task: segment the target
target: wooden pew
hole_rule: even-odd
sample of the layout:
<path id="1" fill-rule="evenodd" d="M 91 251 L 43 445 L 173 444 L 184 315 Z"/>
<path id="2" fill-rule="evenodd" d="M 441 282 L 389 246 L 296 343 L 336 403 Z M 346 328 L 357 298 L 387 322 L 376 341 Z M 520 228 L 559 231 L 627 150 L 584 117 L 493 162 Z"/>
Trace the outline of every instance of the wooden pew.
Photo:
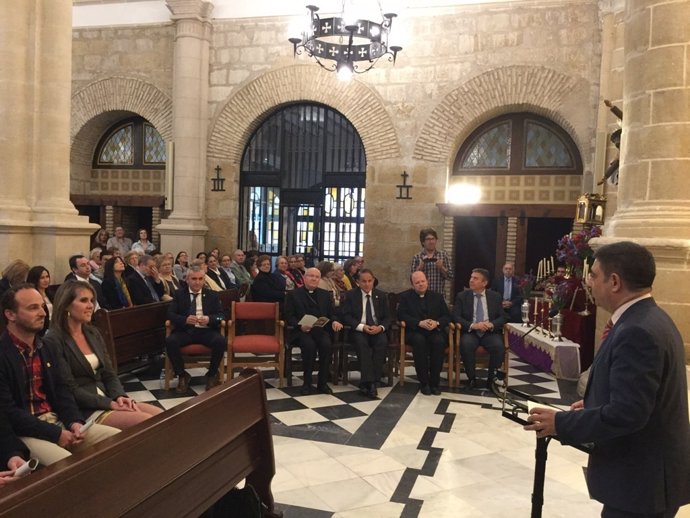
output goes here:
<path id="1" fill-rule="evenodd" d="M 248 368 L 232 381 L 205 393 L 71 457 L 34 473 L 0 490 L 0 517 L 29 517 L 72 518 L 76 515 L 82 517 L 197 517 L 244 479 L 254 487 L 274 518 L 283 514 L 275 511 L 270 485 L 275 472 L 274 456 L 263 380 L 259 372 Z"/>
<path id="2" fill-rule="evenodd" d="M 165 348 L 165 324 L 169 302 L 154 303 L 113 310 L 98 309 L 94 317 L 94 323 L 101 333 L 103 337 L 113 364 L 119 371 L 128 370 L 142 366 L 142 362 L 137 360 L 146 355 L 153 356 L 161 354 Z"/>

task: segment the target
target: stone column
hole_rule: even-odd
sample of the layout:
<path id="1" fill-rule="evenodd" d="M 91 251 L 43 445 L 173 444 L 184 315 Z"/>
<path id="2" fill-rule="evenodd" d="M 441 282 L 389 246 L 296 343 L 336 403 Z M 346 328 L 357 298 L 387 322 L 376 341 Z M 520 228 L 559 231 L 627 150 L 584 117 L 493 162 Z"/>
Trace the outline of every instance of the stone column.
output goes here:
<path id="1" fill-rule="evenodd" d="M 175 252 L 184 249 L 191 254 L 203 250 L 205 246 L 205 235 L 208 229 L 204 222 L 205 197 L 207 188 L 206 173 L 206 155 L 208 116 L 209 56 L 211 25 L 209 20 L 213 5 L 210 1 L 198 0 L 166 0 L 176 26 L 173 79 L 173 126 L 174 160 L 173 212 L 155 228 L 161 235 L 161 249 Z"/>
<path id="2" fill-rule="evenodd" d="M 71 24 L 72 2 L 68 0 L 32 0 L 0 3 L 0 116 L 3 123 L 0 127 L 0 154 L 3 158 L 3 187 L 0 196 L 0 264 L 15 258 L 22 258 L 30 263 L 44 265 L 52 271 L 54 278 L 60 278 L 67 270 L 67 257 L 77 251 L 88 252 L 89 236 L 97 228 L 84 217 L 80 217 L 69 199 L 69 130 L 71 95 L 71 54 L 72 28 Z"/>
<path id="3" fill-rule="evenodd" d="M 638 0 L 625 3 L 625 29 L 624 43 L 625 65 L 623 96 L 623 126 L 617 211 L 606 226 L 604 243 L 610 240 L 632 239 L 650 248 L 657 259 L 657 278 L 654 289 L 655 297 L 671 315 L 683 334 L 687 351 L 690 358 L 690 324 L 686 317 L 690 304 L 690 172 L 690 26 L 690 0 L 671 2 L 660 0 Z"/>

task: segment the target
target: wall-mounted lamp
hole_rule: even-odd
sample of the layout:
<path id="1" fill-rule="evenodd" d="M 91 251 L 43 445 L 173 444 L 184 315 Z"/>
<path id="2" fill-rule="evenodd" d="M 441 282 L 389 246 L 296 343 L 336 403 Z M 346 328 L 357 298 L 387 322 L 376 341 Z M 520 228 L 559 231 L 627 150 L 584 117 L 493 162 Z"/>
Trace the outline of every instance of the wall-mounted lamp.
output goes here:
<path id="1" fill-rule="evenodd" d="M 222 169 L 218 164 L 215 169 L 216 177 L 212 179 L 212 187 L 211 192 L 221 192 L 225 191 L 224 186 L 225 178 L 220 176 Z"/>
<path id="2" fill-rule="evenodd" d="M 409 175 L 405 170 L 401 175 L 403 180 L 402 184 L 397 184 L 396 186 L 398 189 L 398 196 L 396 196 L 396 199 L 403 199 L 407 200 L 412 199 L 410 194 L 410 190 L 413 186 L 407 184 L 407 179 Z"/>
<path id="3" fill-rule="evenodd" d="M 598 194 L 585 193 L 578 198 L 576 214 L 576 222 L 586 225 L 601 225 L 604 223 L 605 207 L 607 199 L 606 196 Z"/>
<path id="4" fill-rule="evenodd" d="M 446 192 L 446 202 L 451 204 L 458 205 L 476 204 L 480 202 L 482 195 L 481 187 L 475 185 L 463 183 L 455 184 L 449 187 Z"/>

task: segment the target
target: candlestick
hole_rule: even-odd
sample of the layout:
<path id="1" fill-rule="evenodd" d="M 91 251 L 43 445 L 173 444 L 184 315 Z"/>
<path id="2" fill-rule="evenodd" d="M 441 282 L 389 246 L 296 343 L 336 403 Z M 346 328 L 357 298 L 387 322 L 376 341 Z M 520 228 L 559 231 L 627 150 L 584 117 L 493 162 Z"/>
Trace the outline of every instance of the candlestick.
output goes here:
<path id="1" fill-rule="evenodd" d="M 552 275 L 555 271 L 554 264 L 554 259 L 552 255 L 550 258 L 551 270 Z"/>

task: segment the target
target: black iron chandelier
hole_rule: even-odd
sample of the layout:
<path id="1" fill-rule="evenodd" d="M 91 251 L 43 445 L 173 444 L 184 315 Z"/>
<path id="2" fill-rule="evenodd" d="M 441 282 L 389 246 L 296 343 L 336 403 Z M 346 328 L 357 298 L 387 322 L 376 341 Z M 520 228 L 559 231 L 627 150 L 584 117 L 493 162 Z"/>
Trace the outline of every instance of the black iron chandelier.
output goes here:
<path id="1" fill-rule="evenodd" d="M 313 58 L 323 68 L 329 71 L 335 71 L 340 79 L 347 80 L 355 73 L 360 74 L 369 71 L 382 58 L 386 57 L 388 61 L 395 64 L 397 53 L 402 50 L 402 46 L 388 45 L 393 20 L 397 15 L 393 13 L 382 14 L 383 19 L 380 23 L 364 19 L 348 20 L 345 15 L 345 1 L 340 15 L 322 19 L 318 14 L 319 7 L 312 5 L 306 6 L 309 11 L 310 19 L 309 28 L 301 32 L 300 36 L 290 37 L 289 41 L 293 44 L 293 56 L 304 54 Z M 379 11 L 381 6 L 379 1 Z"/>

